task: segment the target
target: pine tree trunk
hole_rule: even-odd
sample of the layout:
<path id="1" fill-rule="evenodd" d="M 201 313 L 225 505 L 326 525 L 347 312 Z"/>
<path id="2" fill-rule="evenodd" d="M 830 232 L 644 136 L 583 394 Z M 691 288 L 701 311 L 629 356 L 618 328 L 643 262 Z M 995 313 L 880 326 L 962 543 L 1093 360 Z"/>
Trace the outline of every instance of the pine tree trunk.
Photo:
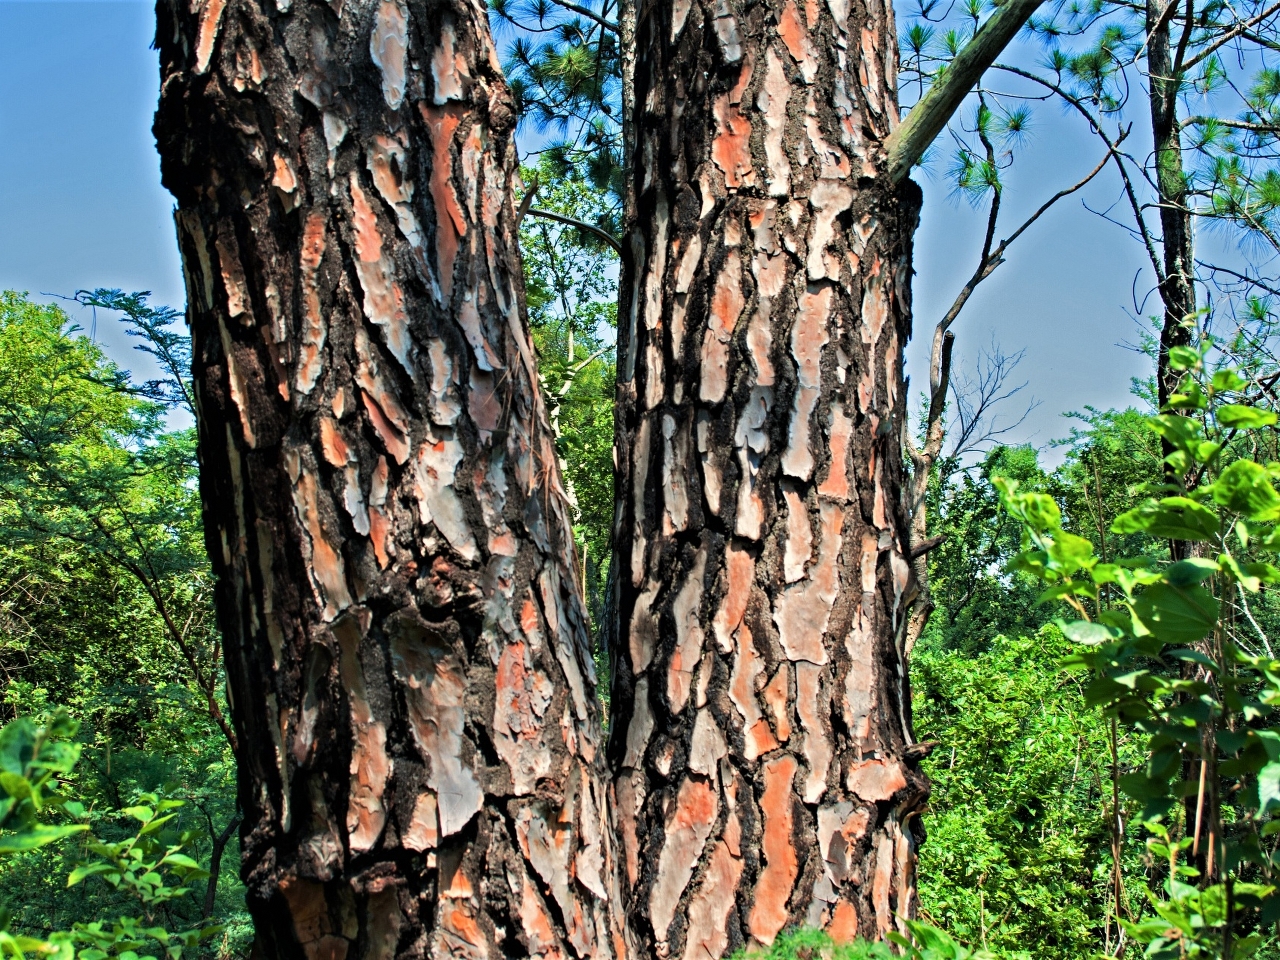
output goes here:
<path id="1" fill-rule="evenodd" d="M 515 117 L 478 0 L 162 0 L 158 9 L 163 88 L 156 124 L 165 184 L 175 194 L 194 346 L 202 494 L 239 751 L 244 876 L 261 957 L 330 960 L 408 956 L 612 957 L 621 934 L 609 911 L 617 901 L 595 683 L 568 512 L 526 328 L 512 191 L 520 189 L 511 134 Z"/>
<path id="2" fill-rule="evenodd" d="M 1164 276 L 1160 284 L 1164 313 L 1159 349 L 1157 377 L 1158 400 L 1162 408 L 1176 387 L 1181 375 L 1169 368 L 1169 352 L 1172 347 L 1189 345 L 1192 340 L 1193 327 L 1189 325 L 1196 311 L 1191 217 L 1187 205 L 1187 183 L 1183 167 L 1177 106 L 1181 82 L 1175 75 L 1170 40 L 1170 19 L 1159 0 L 1147 0 L 1147 54 L 1150 88 L 1149 93 L 1164 261 Z"/>
<path id="3" fill-rule="evenodd" d="M 637 214 L 623 276 L 619 337 L 618 468 L 615 598 L 618 633 L 610 751 L 633 956 L 716 958 L 745 943 L 771 943 L 787 924 L 822 925 L 838 938 L 879 937 L 913 911 L 918 814 L 929 789 L 912 750 L 908 687 L 901 649 L 912 591 L 901 447 L 906 410 L 901 351 L 910 331 L 911 240 L 921 199 L 915 185 L 893 186 L 882 143 L 896 123 L 897 46 L 892 9 L 880 0 L 777 0 L 747 5 L 718 0 L 677 0 L 644 9 L 637 28 L 635 150 L 632 178 Z"/>

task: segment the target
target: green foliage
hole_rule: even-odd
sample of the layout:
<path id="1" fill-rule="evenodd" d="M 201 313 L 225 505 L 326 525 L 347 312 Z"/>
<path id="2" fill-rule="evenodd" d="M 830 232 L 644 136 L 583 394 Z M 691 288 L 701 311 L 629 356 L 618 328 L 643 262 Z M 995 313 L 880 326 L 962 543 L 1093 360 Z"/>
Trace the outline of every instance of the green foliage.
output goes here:
<path id="1" fill-rule="evenodd" d="M 1114 533 L 1177 541 L 1171 562 L 1136 553 L 1110 562 L 1096 555 L 1093 545 L 1063 528 L 1061 512 L 1053 499 L 1008 480 L 997 479 L 1007 511 L 1023 525 L 1023 549 L 1011 566 L 1046 583 L 1043 600 L 1066 602 L 1073 616 L 1058 623 L 1079 646 L 1069 662 L 1086 677 L 1085 701 L 1144 741 L 1141 762 L 1116 782 L 1141 807 L 1150 863 L 1148 893 L 1154 915 L 1120 920 L 1149 957 L 1247 957 L 1263 946 L 1262 928 L 1280 918 L 1280 900 L 1274 880 L 1276 819 L 1280 796 L 1280 732 L 1275 713 L 1280 700 L 1280 664 L 1249 600 L 1280 580 L 1272 559 L 1280 543 L 1280 496 L 1272 484 L 1280 469 L 1240 455 L 1250 448 L 1248 432 L 1273 425 L 1275 413 L 1255 407 L 1248 382 L 1233 371 L 1209 369 L 1200 352 L 1184 348 L 1173 357 L 1174 367 L 1188 372 L 1166 411 L 1149 419 L 1150 428 L 1168 445 L 1164 464 L 1187 485 L 1151 486 L 1149 497 L 1112 523 Z"/>
<path id="2" fill-rule="evenodd" d="M 504 40 L 504 69 L 521 117 L 521 129 L 539 135 L 541 160 L 556 181 L 574 173 L 582 175 L 608 198 L 597 223 L 616 236 L 620 222 L 623 170 L 621 116 L 621 53 L 616 22 L 620 8 L 616 0 L 584 0 L 576 5 L 555 0 L 490 0 L 489 5 L 495 35 Z"/>
<path id="3" fill-rule="evenodd" d="M 0 729 L 0 792 L 0 855 L 33 850 L 89 828 L 81 824 L 51 824 L 44 822 L 53 813 L 68 803 L 67 797 L 57 790 L 56 776 L 69 774 L 79 758 L 80 746 L 69 741 L 79 726 L 63 713 L 57 713 L 46 727 L 37 727 L 30 719 L 20 718 Z M 83 807 L 77 804 L 68 809 L 68 813 L 83 815 Z"/>
<path id="4" fill-rule="evenodd" d="M 143 916 L 123 916 L 113 921 L 93 920 L 42 936 L 11 932 L 11 913 L 0 913 L 0 953 L 20 959 L 27 954 L 46 955 L 58 960 L 103 960 L 114 956 L 126 960 L 154 960 L 159 955 L 176 960 L 222 933 L 222 926 L 205 922 L 178 933 L 171 933 L 164 922 L 174 919 L 173 909 L 192 892 L 188 885 L 170 886 L 171 879 L 183 885 L 210 875 L 183 851 L 193 837 L 166 829 L 184 802 L 152 794 L 140 794 L 136 804 L 119 812 L 138 823 L 135 834 L 116 842 L 92 836 L 79 849 L 80 855 L 65 884 L 73 888 L 90 877 L 98 877 L 143 910 Z M 90 814 L 82 800 L 74 798 L 73 777 L 81 746 L 73 741 L 79 725 L 60 710 L 42 726 L 23 716 L 0 729 L 0 811 L 0 855 L 30 851 L 91 830 Z M 80 822 L 49 822 L 70 819 Z"/>
<path id="5" fill-rule="evenodd" d="M 912 661 L 916 736 L 940 744 L 923 766 L 933 784 L 926 840 L 920 851 L 919 888 L 923 915 L 965 942 L 985 944 L 997 958 L 1073 959 L 1090 955 L 1104 941 L 1110 857 L 1106 824 L 1108 735 L 1104 718 L 1086 706 L 1079 681 L 1058 668 L 1072 648 L 1057 628 L 1049 625 L 1028 638 L 997 638 L 978 654 L 922 644 Z M 1127 739 L 1120 744 L 1124 757 L 1135 751 Z"/>
<path id="6" fill-rule="evenodd" d="M 145 296 L 98 290 L 81 298 L 102 310 L 117 309 L 167 375 L 141 386 L 73 328 L 59 309 L 35 304 L 16 294 L 0 294 L 0 671 L 0 713 L 22 717 L 6 736 L 63 724 L 49 704 L 64 704 L 80 721 L 78 731 L 53 739 L 81 757 L 71 782 L 86 817 L 54 820 L 49 828 L 89 828 L 101 844 L 121 843 L 138 834 L 114 813 L 141 793 L 181 802 L 161 832 L 183 845 L 179 855 L 209 863 L 216 840 L 235 819 L 235 773 L 228 741 L 218 721 L 223 709 L 219 644 L 210 601 L 211 584 L 198 509 L 193 430 L 167 428 L 170 409 L 185 417 L 187 340 L 173 329 L 176 313 L 147 305 Z M 11 913 L 10 931 L 36 937 L 86 921 L 128 915 L 138 900 L 126 885 L 115 887 L 96 876 L 68 889 L 64 881 L 92 852 L 82 844 L 64 842 L 18 851 L 0 859 L 0 904 Z M 233 869 L 219 872 L 209 917 L 226 922 L 220 952 L 242 951 L 249 931 L 241 887 Z M 205 910 L 189 896 L 159 906 L 167 929 L 199 929 Z M 233 838 L 224 858 L 234 865 L 239 853 Z M 208 881 L 195 881 L 195 895 L 203 895 Z M 65 770 L 47 782 L 65 782 Z"/>
<path id="7" fill-rule="evenodd" d="M 823 931 L 806 928 L 786 930 L 768 947 L 753 951 L 741 950 L 731 955 L 730 960 L 890 960 L 892 953 L 884 944 L 873 944 L 865 941 L 837 944 Z"/>

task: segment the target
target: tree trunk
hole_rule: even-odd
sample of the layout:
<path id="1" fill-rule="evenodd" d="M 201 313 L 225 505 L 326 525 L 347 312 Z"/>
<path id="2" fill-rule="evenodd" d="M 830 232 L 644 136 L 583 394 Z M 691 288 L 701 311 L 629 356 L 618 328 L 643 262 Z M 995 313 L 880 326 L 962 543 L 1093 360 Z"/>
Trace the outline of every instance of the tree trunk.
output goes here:
<path id="1" fill-rule="evenodd" d="M 612 957 L 622 934 L 609 909 L 617 904 L 595 683 L 568 512 L 526 328 L 512 191 L 517 182 L 512 109 L 478 0 L 192 0 L 161 0 L 157 10 L 163 86 L 155 127 L 166 185 L 173 193 L 188 286 L 206 535 L 218 581 L 217 606 L 227 645 L 228 692 L 237 733 L 244 879 L 261 957 L 315 960 L 409 956 Z"/>
<path id="2" fill-rule="evenodd" d="M 616 531 L 618 639 L 610 746 L 632 952 L 639 957 L 719 958 L 741 944 L 772 942 L 787 924 L 822 925 L 840 939 L 881 936 L 914 910 L 918 814 L 929 789 L 912 746 L 908 684 L 901 650 L 912 590 L 901 443 L 907 403 L 900 353 L 910 331 L 911 240 L 920 204 L 919 188 L 890 178 L 884 141 L 896 124 L 897 43 L 891 7 L 879 0 L 776 0 L 750 5 L 717 0 L 678 0 L 643 11 L 637 28 L 635 150 L 632 178 L 637 213 L 622 279 L 616 448 L 620 478 Z"/>
<path id="3" fill-rule="evenodd" d="M 1170 41 L 1170 17 L 1159 0 L 1147 0 L 1147 56 L 1149 72 L 1149 94 L 1164 261 L 1164 275 L 1160 283 L 1160 294 L 1165 309 L 1159 345 L 1157 384 L 1159 402 L 1162 409 L 1182 376 L 1169 368 L 1169 352 L 1172 347 L 1190 345 L 1194 331 L 1193 320 L 1196 309 L 1191 215 L 1187 203 L 1187 183 L 1183 167 L 1177 106 L 1181 82 L 1175 71 Z"/>

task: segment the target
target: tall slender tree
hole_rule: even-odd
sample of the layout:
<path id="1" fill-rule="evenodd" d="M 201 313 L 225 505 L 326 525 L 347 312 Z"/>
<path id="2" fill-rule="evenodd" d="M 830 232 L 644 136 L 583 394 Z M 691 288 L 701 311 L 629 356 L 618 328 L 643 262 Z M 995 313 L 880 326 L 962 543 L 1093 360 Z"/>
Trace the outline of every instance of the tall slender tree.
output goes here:
<path id="1" fill-rule="evenodd" d="M 900 127 L 896 91 L 898 56 L 893 10 L 884 0 L 772 0 L 755 4 L 676 0 L 639 9 L 636 31 L 631 182 L 636 216 L 626 240 L 619 319 L 617 442 L 619 497 L 615 535 L 617 645 L 610 748 L 632 952 L 637 956 L 720 957 L 738 944 L 768 944 L 790 923 L 822 925 L 839 939 L 880 937 L 913 912 L 918 816 L 929 790 L 917 763 L 926 750 L 913 742 L 903 644 L 914 590 L 901 448 L 907 410 L 901 351 L 910 334 L 911 242 L 922 197 L 905 174 L 1037 3 L 1012 1 L 999 9 Z"/>
<path id="2" fill-rule="evenodd" d="M 607 957 L 618 951 L 617 903 L 595 682 L 567 508 L 525 321 L 512 183 L 517 180 L 512 102 L 489 37 L 485 6 L 471 0 L 160 0 L 157 10 L 163 93 L 155 125 L 166 185 L 177 199 L 176 220 L 188 286 L 206 535 L 214 566 L 239 764 L 244 875 L 261 955 L 316 960 L 405 955 Z"/>

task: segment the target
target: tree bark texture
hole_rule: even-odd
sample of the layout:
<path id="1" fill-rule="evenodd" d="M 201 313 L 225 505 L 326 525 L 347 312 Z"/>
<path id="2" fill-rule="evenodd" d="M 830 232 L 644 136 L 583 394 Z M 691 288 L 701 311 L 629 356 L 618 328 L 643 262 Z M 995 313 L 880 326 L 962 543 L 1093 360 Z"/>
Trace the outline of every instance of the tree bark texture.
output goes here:
<path id="1" fill-rule="evenodd" d="M 157 19 L 163 86 L 155 127 L 166 186 L 172 191 L 188 286 L 206 534 L 218 580 L 217 606 L 227 645 L 228 690 L 238 734 L 244 877 L 261 957 L 312 960 L 408 957 L 610 957 L 622 937 L 609 909 L 617 903 L 595 682 L 569 516 L 525 322 L 513 192 L 519 192 L 512 111 L 480 0 L 160 0 Z"/>
<path id="2" fill-rule="evenodd" d="M 622 279 L 616 452 L 620 491 L 615 530 L 617 643 L 610 752 L 631 951 L 636 956 L 716 958 L 745 943 L 769 944 L 788 924 L 822 925 L 840 939 L 881 936 L 913 908 L 917 816 L 929 787 L 912 760 L 907 677 L 901 651 L 913 589 L 901 445 L 906 406 L 901 350 L 909 334 L 911 243 L 921 197 L 914 183 L 896 187 L 887 173 L 883 142 L 896 124 L 897 45 L 892 10 L 883 0 L 676 0 L 642 8 L 637 26 L 635 155 L 631 173 L 637 212 Z"/>

